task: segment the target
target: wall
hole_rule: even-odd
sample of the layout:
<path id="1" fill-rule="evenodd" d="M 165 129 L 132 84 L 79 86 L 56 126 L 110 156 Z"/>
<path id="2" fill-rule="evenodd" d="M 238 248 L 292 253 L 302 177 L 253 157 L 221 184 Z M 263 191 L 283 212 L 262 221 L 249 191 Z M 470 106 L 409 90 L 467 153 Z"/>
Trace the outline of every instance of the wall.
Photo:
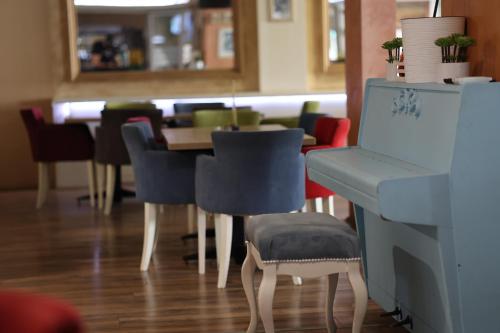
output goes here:
<path id="1" fill-rule="evenodd" d="M 500 25 L 498 16 L 500 12 L 500 1 L 496 0 L 442 0 L 442 11 L 444 16 L 467 16 L 467 26 L 468 34 L 477 39 L 477 45 L 470 49 L 470 56 L 472 75 L 491 76 L 500 81 Z"/>
<path id="2" fill-rule="evenodd" d="M 2 0 L 0 6 L 0 39 L 2 43 L 2 50 L 0 54 L 0 183 L 0 189 L 23 188 L 32 187 L 36 182 L 36 169 L 31 157 L 27 136 L 19 114 L 19 108 L 21 104 L 30 104 L 29 101 L 40 100 L 45 100 L 45 104 L 52 98 L 54 90 L 52 76 L 52 59 L 50 50 L 49 15 L 49 10 L 45 1 L 35 0 Z"/>
<path id="3" fill-rule="evenodd" d="M 259 58 L 260 63 L 259 74 L 260 90 L 267 93 L 276 92 L 303 92 L 307 90 L 307 77 L 308 73 L 307 54 L 307 30 L 306 1 L 300 0 L 293 1 L 294 20 L 290 21 L 280 22 L 269 21 L 268 4 L 268 0 L 258 0 L 257 16 L 258 18 L 258 36 Z"/>

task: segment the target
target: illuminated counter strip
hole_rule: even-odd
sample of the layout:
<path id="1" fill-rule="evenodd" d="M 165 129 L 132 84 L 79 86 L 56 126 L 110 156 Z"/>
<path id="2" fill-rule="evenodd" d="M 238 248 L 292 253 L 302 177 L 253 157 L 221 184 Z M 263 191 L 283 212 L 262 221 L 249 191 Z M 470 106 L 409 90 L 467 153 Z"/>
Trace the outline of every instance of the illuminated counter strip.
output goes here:
<path id="1" fill-rule="evenodd" d="M 453 86 L 438 84 L 416 84 L 394 83 L 379 79 L 372 79 L 367 82 L 357 147 L 309 152 L 306 162 L 310 178 L 354 202 L 357 230 L 361 240 L 366 277 L 371 298 L 388 311 L 400 307 L 404 317 L 409 316 L 413 319 L 413 333 L 445 333 L 498 332 L 498 316 L 500 309 L 500 264 L 498 258 L 500 251 L 500 83 Z"/>

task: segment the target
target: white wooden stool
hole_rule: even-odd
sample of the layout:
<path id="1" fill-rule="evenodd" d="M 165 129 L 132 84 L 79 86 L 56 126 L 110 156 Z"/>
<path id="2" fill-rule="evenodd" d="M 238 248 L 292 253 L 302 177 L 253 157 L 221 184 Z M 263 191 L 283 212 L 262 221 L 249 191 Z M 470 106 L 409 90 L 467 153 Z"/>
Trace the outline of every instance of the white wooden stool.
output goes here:
<path id="1" fill-rule="evenodd" d="M 333 305 L 338 279 L 338 273 L 346 272 L 354 292 L 355 300 L 355 306 L 352 333 L 360 333 L 367 308 L 367 290 L 360 271 L 361 267 L 359 244 L 356 234 L 347 224 L 327 214 L 317 213 L 298 214 L 274 214 L 257 216 L 250 219 L 247 229 L 247 256 L 242 268 L 242 282 L 249 303 L 251 314 L 251 320 L 247 333 L 252 333 L 256 332 L 258 318 L 257 311 L 257 302 L 254 286 L 254 278 L 256 266 L 264 272 L 258 296 L 258 307 L 262 322 L 266 333 L 274 333 L 274 327 L 272 307 L 277 275 L 299 276 L 308 278 L 328 276 L 328 288 L 325 312 L 328 332 L 332 333 L 336 331 L 333 313 Z"/>

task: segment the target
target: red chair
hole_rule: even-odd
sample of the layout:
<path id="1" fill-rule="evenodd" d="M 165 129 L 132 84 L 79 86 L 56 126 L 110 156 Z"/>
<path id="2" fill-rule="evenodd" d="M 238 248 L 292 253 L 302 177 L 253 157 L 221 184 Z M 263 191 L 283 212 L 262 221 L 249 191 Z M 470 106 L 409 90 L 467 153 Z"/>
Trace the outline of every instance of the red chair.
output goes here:
<path id="1" fill-rule="evenodd" d="M 94 198 L 95 193 L 94 186 L 94 168 L 93 164 L 94 152 L 94 141 L 87 125 L 85 124 L 46 124 L 43 117 L 42 110 L 39 108 L 21 109 L 21 115 L 28 133 L 30 141 L 33 159 L 38 163 L 38 187 L 37 208 L 41 208 L 46 200 L 49 187 L 49 176 L 48 167 L 50 163 L 66 161 L 86 161 L 88 169 L 88 180 L 91 206 L 95 205 Z"/>
<path id="2" fill-rule="evenodd" d="M 314 150 L 344 147 L 347 145 L 347 139 L 351 123 L 349 118 L 340 118 L 322 117 L 317 119 L 314 134 L 318 144 L 314 146 L 307 146 L 302 148 L 302 152 L 305 154 L 310 151 Z M 335 193 L 324 187 L 310 180 L 307 175 L 307 170 L 306 173 L 306 204 L 303 211 L 307 211 L 326 212 L 326 206 L 328 206 L 328 212 L 332 215 L 334 215 L 334 208 L 333 197 Z M 320 209 L 320 204 L 323 209 Z"/>
<path id="3" fill-rule="evenodd" d="M 58 300 L 50 298 L 46 296 L 30 294 L 22 292 L 0 292 L 0 333 L 84 333 L 84 326 L 80 316 L 76 310 L 70 305 Z"/>

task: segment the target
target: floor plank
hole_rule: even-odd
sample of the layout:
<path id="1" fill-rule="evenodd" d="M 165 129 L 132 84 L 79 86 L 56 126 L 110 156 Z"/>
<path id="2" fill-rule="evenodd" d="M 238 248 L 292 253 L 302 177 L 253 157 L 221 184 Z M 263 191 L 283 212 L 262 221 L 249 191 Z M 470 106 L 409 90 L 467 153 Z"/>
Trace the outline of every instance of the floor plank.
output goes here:
<path id="1" fill-rule="evenodd" d="M 170 332 L 174 333 L 193 332 L 245 332 L 249 318 L 248 308 L 241 284 L 239 266 L 232 264 L 226 290 L 218 290 L 215 262 L 208 262 L 206 276 L 198 276 L 196 264 L 186 265 L 182 259 L 182 255 L 197 251 L 193 241 L 183 244 L 179 237 L 186 232 L 186 207 L 168 207 L 161 217 L 160 239 L 149 272 L 140 273 L 139 265 L 142 247 L 143 207 L 138 201 L 130 200 L 115 208 L 109 218 L 85 204 L 78 208 L 76 198 L 82 191 L 53 191 L 49 196 L 47 206 L 37 212 L 35 208 L 35 191 L 0 192 L 0 286 L 3 290 L 16 288 L 53 295 L 67 300 L 75 305 L 82 314 L 89 332 Z M 274 306 L 275 322 L 278 332 L 325 332 L 323 313 L 325 279 L 307 279 L 302 287 L 293 286 L 291 278 L 279 277 Z M 350 332 L 353 295 L 346 278 L 342 275 L 334 307 L 339 333 Z M 388 328 L 394 321 L 378 317 L 383 312 L 371 301 L 363 333 L 405 332 L 400 329 Z M 342 217 L 347 213 L 347 202 L 336 198 L 336 213 Z"/>

